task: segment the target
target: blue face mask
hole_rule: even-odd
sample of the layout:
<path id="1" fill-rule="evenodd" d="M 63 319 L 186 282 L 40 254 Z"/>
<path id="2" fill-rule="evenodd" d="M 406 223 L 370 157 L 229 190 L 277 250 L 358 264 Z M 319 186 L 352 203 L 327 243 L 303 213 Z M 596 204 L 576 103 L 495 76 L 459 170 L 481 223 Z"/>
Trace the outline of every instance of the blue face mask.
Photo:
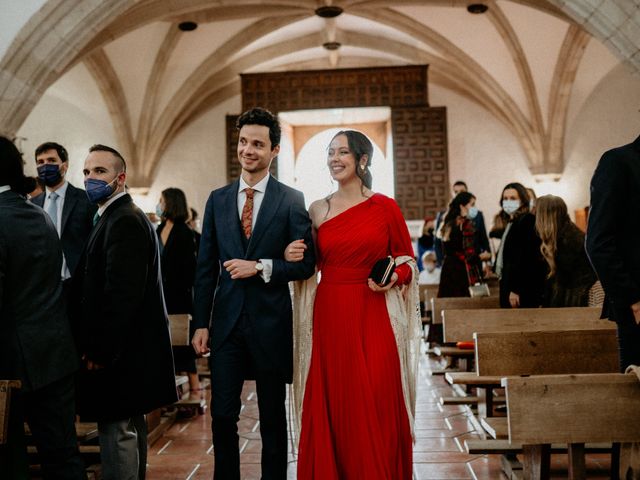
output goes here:
<path id="1" fill-rule="evenodd" d="M 502 207 L 505 212 L 506 213 L 510 215 L 514 213 L 520 208 L 521 204 L 522 203 L 518 200 L 503 200 L 502 203 Z"/>
<path id="2" fill-rule="evenodd" d="M 102 202 L 106 200 L 113 194 L 114 190 L 110 184 L 117 180 L 117 176 L 112 182 L 107 182 L 103 180 L 95 179 L 85 179 L 85 190 L 90 202 L 94 203 L 98 203 Z"/>
<path id="3" fill-rule="evenodd" d="M 60 166 L 57 164 L 44 164 L 37 167 L 38 175 L 39 179 L 45 183 L 45 185 L 51 187 L 57 185 L 60 181 L 62 177 L 60 170 Z"/>
<path id="4" fill-rule="evenodd" d="M 159 217 L 163 217 L 164 213 L 164 212 L 160 204 L 157 204 L 155 210 L 156 215 Z"/>
<path id="5" fill-rule="evenodd" d="M 478 208 L 474 206 L 470 206 L 472 207 L 468 207 L 467 217 L 470 219 L 474 219 L 477 217 L 478 213 Z"/>

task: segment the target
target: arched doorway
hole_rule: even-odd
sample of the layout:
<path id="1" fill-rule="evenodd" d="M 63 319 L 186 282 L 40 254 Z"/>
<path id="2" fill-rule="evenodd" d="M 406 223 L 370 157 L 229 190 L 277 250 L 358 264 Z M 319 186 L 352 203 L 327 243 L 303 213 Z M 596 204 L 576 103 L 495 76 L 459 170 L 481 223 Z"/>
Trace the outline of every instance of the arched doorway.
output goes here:
<path id="1" fill-rule="evenodd" d="M 317 133 L 304 144 L 293 164 L 283 158 L 278 168 L 281 175 L 289 180 L 290 185 L 304 193 L 307 206 L 314 201 L 323 198 L 337 190 L 337 183 L 332 180 L 327 165 L 327 148 L 334 135 L 343 128 L 333 127 Z M 385 148 L 388 154 L 386 158 L 380 146 L 373 142 L 374 150 L 371 166 L 371 171 L 373 178 L 373 190 L 391 197 L 394 197 L 394 171 L 392 154 L 393 148 Z M 287 175 L 284 170 L 293 167 L 293 176 Z M 391 142 L 389 134 L 387 142 Z"/>

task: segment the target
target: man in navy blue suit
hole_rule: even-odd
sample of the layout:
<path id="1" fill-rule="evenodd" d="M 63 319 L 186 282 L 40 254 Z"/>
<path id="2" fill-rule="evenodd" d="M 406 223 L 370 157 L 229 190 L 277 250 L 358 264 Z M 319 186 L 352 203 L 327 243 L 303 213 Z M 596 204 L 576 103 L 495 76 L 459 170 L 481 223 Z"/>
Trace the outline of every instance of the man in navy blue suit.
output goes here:
<path id="1" fill-rule="evenodd" d="M 61 274 L 63 280 L 68 280 L 73 273 L 78 263 L 85 244 L 93 227 L 93 218 L 97 210 L 96 206 L 89 201 L 84 190 L 75 187 L 65 179 L 69 163 L 67 150 L 60 144 L 53 142 L 46 142 L 37 147 L 35 154 L 35 159 L 39 177 L 46 187 L 45 192 L 32 198 L 31 201 L 45 210 L 52 219 L 62 243 L 63 257 L 63 263 Z"/>
<path id="2" fill-rule="evenodd" d="M 292 382 L 292 310 L 288 281 L 310 278 L 316 268 L 311 233 L 311 222 L 306 210 L 302 193 L 284 185 L 269 175 L 270 164 L 279 152 L 280 128 L 276 117 L 267 110 L 255 108 L 242 114 L 238 119 L 239 136 L 237 154 L 242 170 L 240 179 L 211 193 L 206 206 L 198 259 L 195 283 L 194 319 L 196 330 L 191 343 L 198 354 L 211 353 L 212 391 L 211 409 L 215 465 L 214 479 L 240 479 L 239 451 L 237 427 L 241 405 L 240 396 L 245 378 L 256 378 L 262 444 L 262 479 L 285 480 L 287 467 L 287 434 L 285 400 L 285 385 Z M 284 260 L 285 247 L 295 240 L 305 241 L 306 248 L 303 261 L 291 263 Z"/>

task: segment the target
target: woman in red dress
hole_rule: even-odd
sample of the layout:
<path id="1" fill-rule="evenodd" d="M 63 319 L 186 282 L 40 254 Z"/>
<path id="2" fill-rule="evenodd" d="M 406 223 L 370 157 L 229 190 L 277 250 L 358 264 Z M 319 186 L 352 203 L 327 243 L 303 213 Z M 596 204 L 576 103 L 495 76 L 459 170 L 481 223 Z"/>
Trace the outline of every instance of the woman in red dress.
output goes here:
<path id="1" fill-rule="evenodd" d="M 412 245 L 406 224 L 394 200 L 371 191 L 371 176 L 369 169 L 373 148 L 366 136 L 357 131 L 342 131 L 333 138 L 328 151 L 328 168 L 339 185 L 337 192 L 312 204 L 310 210 L 316 236 L 320 277 L 313 305 L 312 349 L 303 396 L 297 478 L 307 480 L 389 479 L 399 480 L 412 478 L 412 404 L 415 399 L 415 377 L 403 383 L 402 377 L 407 361 L 405 345 L 408 336 L 393 325 L 388 309 L 389 292 L 400 298 L 398 287 L 416 282 L 415 269 L 407 260 L 413 256 Z M 397 266 L 387 286 L 378 285 L 368 278 L 375 261 L 390 255 L 405 261 Z M 285 258 L 293 262 L 301 258 L 305 243 L 294 243 L 287 247 Z"/>

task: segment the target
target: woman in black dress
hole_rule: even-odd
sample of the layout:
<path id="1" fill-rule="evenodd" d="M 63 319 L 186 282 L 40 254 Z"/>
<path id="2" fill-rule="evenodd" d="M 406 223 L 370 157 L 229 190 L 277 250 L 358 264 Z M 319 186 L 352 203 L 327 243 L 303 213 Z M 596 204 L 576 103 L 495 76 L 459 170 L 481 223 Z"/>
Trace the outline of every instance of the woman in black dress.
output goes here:
<path id="1" fill-rule="evenodd" d="M 191 314 L 193 310 L 193 286 L 196 263 L 196 245 L 194 233 L 185 223 L 189 216 L 185 193 L 181 190 L 174 187 L 163 190 L 157 208 L 157 214 L 162 220 L 157 230 L 161 248 L 161 265 L 164 295 L 168 314 Z M 176 372 L 187 372 L 189 379 L 190 390 L 196 390 L 200 389 L 193 349 L 189 346 L 174 346 L 174 360 Z M 190 338 L 194 334 L 190 331 Z"/>
<path id="2" fill-rule="evenodd" d="M 501 204 L 503 212 L 508 216 L 508 222 L 505 229 L 497 256 L 496 265 L 496 272 L 500 280 L 500 304 L 502 308 L 533 308 L 541 306 L 547 268 L 540 251 L 540 240 L 535 229 L 535 216 L 529 211 L 529 196 L 524 186 L 519 183 L 510 183 L 504 187 L 501 197 Z"/>

